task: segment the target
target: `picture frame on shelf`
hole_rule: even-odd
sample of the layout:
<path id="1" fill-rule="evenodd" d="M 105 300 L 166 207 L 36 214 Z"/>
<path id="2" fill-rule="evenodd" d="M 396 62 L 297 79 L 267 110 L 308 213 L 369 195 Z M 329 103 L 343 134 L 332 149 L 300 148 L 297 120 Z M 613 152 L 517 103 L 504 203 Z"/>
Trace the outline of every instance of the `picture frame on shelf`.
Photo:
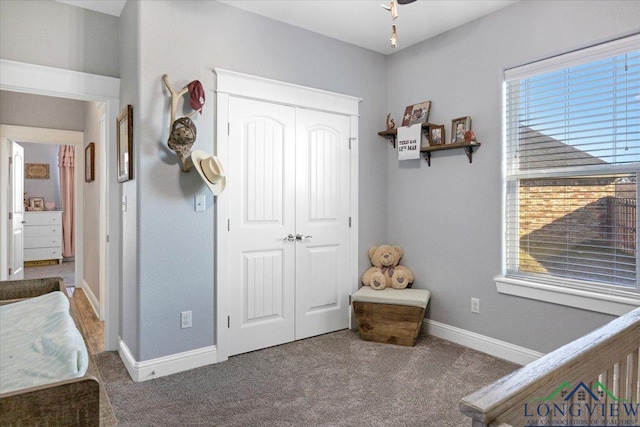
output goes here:
<path id="1" fill-rule="evenodd" d="M 85 182 L 90 182 L 94 181 L 95 177 L 95 146 L 94 142 L 90 142 L 85 149 Z"/>
<path id="2" fill-rule="evenodd" d="M 428 121 L 430 111 L 431 101 L 426 101 L 421 103 L 412 105 L 406 107 L 403 117 L 402 126 L 411 126 L 418 123 L 427 123 Z"/>
<path id="3" fill-rule="evenodd" d="M 445 131 L 445 125 L 434 125 L 429 127 L 428 140 L 430 146 L 435 146 L 444 144 L 446 140 Z"/>
<path id="4" fill-rule="evenodd" d="M 33 197 L 29 199 L 29 206 L 31 211 L 43 211 L 44 209 L 44 198 L 40 197 Z"/>
<path id="5" fill-rule="evenodd" d="M 133 137 L 132 106 L 128 104 L 120 113 L 117 117 L 117 181 L 120 183 L 125 182 L 133 178 L 133 168 L 132 147 Z"/>
<path id="6" fill-rule="evenodd" d="M 467 116 L 462 117 L 458 118 L 452 120 L 452 124 L 451 139 L 450 143 L 461 143 L 465 142 L 464 139 L 464 133 L 469 130 L 471 130 L 471 117 Z"/>

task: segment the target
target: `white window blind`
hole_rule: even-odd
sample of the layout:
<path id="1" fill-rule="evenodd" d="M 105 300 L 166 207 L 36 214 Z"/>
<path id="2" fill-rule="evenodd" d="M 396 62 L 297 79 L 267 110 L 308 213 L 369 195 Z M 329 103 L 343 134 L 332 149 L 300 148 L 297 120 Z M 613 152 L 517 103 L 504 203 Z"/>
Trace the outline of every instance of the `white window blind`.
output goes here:
<path id="1" fill-rule="evenodd" d="M 637 171 L 640 164 L 640 35 L 627 38 L 505 71 L 506 179 L 505 223 L 506 235 L 506 276 L 562 286 L 594 289 L 609 292 L 638 290 L 637 265 Z"/>

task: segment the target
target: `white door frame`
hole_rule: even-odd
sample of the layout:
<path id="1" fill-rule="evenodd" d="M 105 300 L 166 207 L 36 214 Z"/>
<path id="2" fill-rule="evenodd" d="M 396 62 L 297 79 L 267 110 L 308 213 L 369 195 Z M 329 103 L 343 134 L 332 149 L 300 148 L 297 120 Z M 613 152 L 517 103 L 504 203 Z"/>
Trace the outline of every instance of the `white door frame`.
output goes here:
<path id="1" fill-rule="evenodd" d="M 107 124 L 111 122 L 114 126 L 105 126 L 105 143 L 101 145 L 100 157 L 104 160 L 103 166 L 106 173 L 106 179 L 101 182 L 101 206 L 105 206 L 106 213 L 100 220 L 105 222 L 99 227 L 107 232 L 100 234 L 100 252 L 105 257 L 99 261 L 105 265 L 105 282 L 100 284 L 104 291 L 105 350 L 112 351 L 117 349 L 120 326 L 120 309 L 119 256 L 121 244 L 120 239 L 120 192 L 115 175 L 116 165 L 116 139 L 115 124 L 119 109 L 119 100 L 120 80 L 115 78 L 0 59 L 0 90 L 49 96 L 86 101 L 105 102 Z M 0 224 L 7 224 L 5 201 L 0 197 Z M 6 248 L 4 254 L 0 247 L 0 268 L 6 261 Z"/>
<path id="2" fill-rule="evenodd" d="M 358 285 L 358 150 L 358 109 L 360 98 L 292 84 L 216 68 L 214 72 L 216 76 L 216 155 L 224 166 L 229 164 L 229 139 L 227 130 L 229 121 L 228 112 L 229 96 L 235 96 L 292 106 L 346 115 L 350 117 L 351 176 L 350 215 L 352 219 L 350 231 L 350 265 L 349 278 L 351 285 L 351 293 L 356 292 Z M 216 315 L 216 342 L 218 362 L 227 360 L 229 353 L 229 334 L 228 325 L 230 288 L 231 284 L 228 268 L 228 246 L 229 192 L 234 191 L 234 182 L 228 182 L 225 192 L 218 196 L 216 202 L 216 239 L 215 243 L 216 287 L 215 301 Z"/>
<path id="3" fill-rule="evenodd" d="M 21 143 L 31 143 L 61 145 L 73 145 L 76 149 L 76 153 L 83 152 L 83 132 L 29 127 L 4 125 L 0 125 L 0 157 L 2 164 L 6 164 L 4 153 L 9 153 L 12 142 Z M 83 278 L 83 244 L 82 240 L 83 232 L 83 224 L 82 209 L 84 173 L 82 167 L 75 167 L 74 174 L 74 184 L 76 190 L 74 196 L 74 214 L 75 220 L 74 224 L 75 246 L 76 250 L 75 259 L 75 267 L 76 287 L 83 287 L 78 284 L 78 278 Z M 5 200 L 0 202 L 1 213 L 8 212 L 4 207 Z M 2 268 L 0 279 L 5 280 L 6 268 Z M 3 257 L 5 263 L 8 257 Z M 7 242 L 2 242 L 3 245 Z"/>

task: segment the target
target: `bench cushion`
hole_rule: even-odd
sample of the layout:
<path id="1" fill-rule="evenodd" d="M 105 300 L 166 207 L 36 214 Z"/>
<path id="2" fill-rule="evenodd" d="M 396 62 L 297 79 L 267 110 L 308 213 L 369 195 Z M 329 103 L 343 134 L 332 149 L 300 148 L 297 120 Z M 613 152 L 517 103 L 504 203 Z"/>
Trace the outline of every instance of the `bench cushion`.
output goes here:
<path id="1" fill-rule="evenodd" d="M 430 292 L 422 289 L 400 289 L 386 288 L 382 290 L 375 290 L 367 286 L 363 286 L 351 296 L 351 302 L 364 302 L 386 304 L 410 306 L 424 308 L 426 307 L 430 298 Z"/>

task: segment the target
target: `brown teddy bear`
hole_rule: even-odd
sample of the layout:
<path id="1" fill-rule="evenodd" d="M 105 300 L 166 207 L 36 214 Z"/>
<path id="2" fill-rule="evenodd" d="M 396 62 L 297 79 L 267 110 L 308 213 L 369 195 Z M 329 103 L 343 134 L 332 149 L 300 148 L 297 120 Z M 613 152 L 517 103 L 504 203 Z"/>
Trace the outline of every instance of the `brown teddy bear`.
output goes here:
<path id="1" fill-rule="evenodd" d="M 373 289 L 380 290 L 390 287 L 397 289 L 403 289 L 410 285 L 414 280 L 414 276 L 411 270 L 403 266 L 398 265 L 403 255 L 403 250 L 400 246 L 383 245 L 379 246 L 373 246 L 369 249 L 368 254 L 371 260 L 373 267 L 366 271 L 362 278 L 363 284 L 369 286 Z"/>

